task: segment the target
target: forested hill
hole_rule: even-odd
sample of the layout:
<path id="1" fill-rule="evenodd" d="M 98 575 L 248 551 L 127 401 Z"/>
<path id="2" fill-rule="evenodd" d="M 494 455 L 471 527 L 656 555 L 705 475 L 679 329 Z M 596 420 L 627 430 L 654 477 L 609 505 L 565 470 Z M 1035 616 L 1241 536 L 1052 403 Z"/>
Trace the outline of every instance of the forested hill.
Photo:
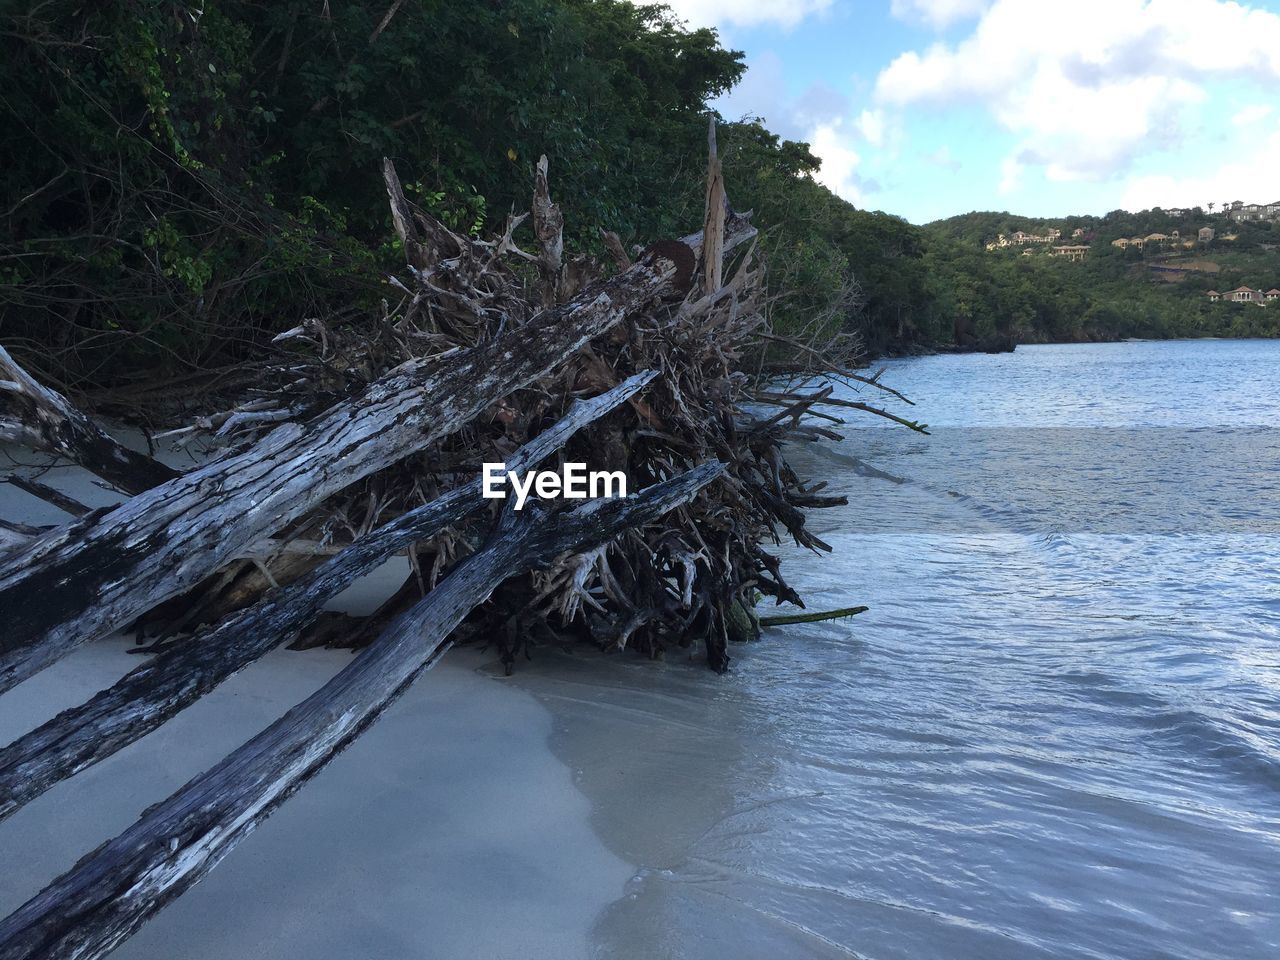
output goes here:
<path id="1" fill-rule="evenodd" d="M 615 0 L 392 0 L 380 5 L 302 3 L 14 0 L 0 11 L 0 210 L 0 339 L 55 383 L 68 389 L 215 368 L 307 315 L 357 321 L 380 315 L 385 275 L 398 261 L 378 167 L 383 156 L 393 157 L 414 199 L 457 229 L 488 234 L 528 201 L 534 163 L 549 155 L 553 190 L 564 211 L 570 252 L 599 249 L 601 228 L 618 232 L 629 246 L 688 231 L 700 223 L 708 105 L 741 79 L 744 61 L 710 30 L 688 30 L 662 7 Z M 718 131 L 727 185 L 735 207 L 754 210 L 769 260 L 775 324 L 825 335 L 857 330 L 872 353 L 992 339 L 1161 334 L 1172 291 L 1150 300 L 1133 262 L 1101 252 L 1082 266 L 985 253 L 988 234 L 1037 224 L 1000 214 L 974 214 L 921 228 L 890 215 L 856 210 L 813 179 L 819 163 L 806 144 L 780 139 L 758 122 L 729 119 Z"/>
<path id="2" fill-rule="evenodd" d="M 937 221 L 923 227 L 925 258 L 934 292 L 953 317 L 966 318 L 982 333 L 1005 332 L 1019 342 L 1101 340 L 1129 337 L 1280 336 L 1280 309 L 1210 302 L 1206 295 L 1210 289 L 1229 290 L 1239 286 L 1266 289 L 1280 286 L 1280 223 L 1232 221 L 1222 214 L 1198 208 L 1183 211 L 1113 211 L 1101 217 L 1082 215 L 1046 219 L 1021 217 L 1007 212 L 974 212 Z M 1054 256 L 1053 246 L 1086 246 L 1082 263 Z M 1018 231 L 1042 238 L 1058 235 L 1050 242 L 1014 238 Z M 1200 239 L 1200 228 L 1211 227 L 1213 238 Z"/>

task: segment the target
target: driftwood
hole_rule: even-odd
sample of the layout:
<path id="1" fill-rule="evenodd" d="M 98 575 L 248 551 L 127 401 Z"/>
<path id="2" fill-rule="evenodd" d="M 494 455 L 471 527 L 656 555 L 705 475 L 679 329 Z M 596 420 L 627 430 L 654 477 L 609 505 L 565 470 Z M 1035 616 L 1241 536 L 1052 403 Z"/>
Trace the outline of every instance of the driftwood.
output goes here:
<path id="1" fill-rule="evenodd" d="M 313 618 L 323 604 L 390 556 L 413 543 L 427 540 L 484 504 L 480 480 L 456 489 L 368 534 L 308 574 L 210 630 L 164 652 L 81 705 L 66 711 L 0 751 L 0 821 L 62 780 L 102 760 L 150 732 L 248 664 L 285 642 Z M 576 402 L 563 419 L 507 458 L 508 470 L 526 470 L 555 452 L 575 433 L 630 398 L 653 379 L 654 373 L 642 373 L 597 398 Z"/>
<path id="2" fill-rule="evenodd" d="M 8 478 L 8 483 L 25 492 L 54 506 L 73 517 L 82 516 L 91 511 L 88 507 L 66 494 L 38 481 L 15 475 Z"/>
<path id="3" fill-rule="evenodd" d="M 715 134 L 715 121 L 713 117 L 709 123 L 709 156 L 705 203 L 705 219 L 703 231 L 704 242 L 702 254 L 703 280 L 703 291 L 707 296 L 721 290 L 727 202 L 722 170 Z"/>
<path id="4" fill-rule="evenodd" d="M 130 494 L 139 493 L 177 476 L 178 472 L 156 460 L 122 446 L 57 392 L 38 383 L 0 346 L 0 441 L 18 443 L 67 458 Z"/>
<path id="5" fill-rule="evenodd" d="M 216 766 L 146 812 L 132 827 L 97 850 L 0 923 L 0 960 L 86 960 L 107 954 L 164 905 L 200 879 L 249 832 L 365 729 L 447 648 L 449 632 L 504 579 L 563 553 L 598 548 L 623 531 L 645 523 L 688 501 L 722 472 L 723 465 L 711 462 L 626 499 L 600 500 L 550 516 L 534 516 L 504 526 L 484 548 L 460 564 L 434 591 L 398 619 L 364 652 L 325 686 Z"/>
<path id="6" fill-rule="evenodd" d="M 0 692 L 33 674 L 84 642 L 121 627 L 149 609 L 191 587 L 260 538 L 266 537 L 345 487 L 430 445 L 517 389 L 547 374 L 591 339 L 665 296 L 685 290 L 672 284 L 689 277 L 694 254 L 685 246 L 671 243 L 624 272 L 520 327 L 472 349 L 404 364 L 352 399 L 338 404 L 312 422 L 278 427 L 246 452 L 225 457 L 132 498 L 114 510 L 93 514 L 57 529 L 0 560 L 0 620 L 8 628 L 0 650 Z"/>
<path id="7" fill-rule="evenodd" d="M 213 867 L 240 839 L 363 730 L 451 643 L 475 635 L 493 640 L 508 669 L 537 643 L 581 641 L 656 657 L 672 646 L 704 645 L 708 667 L 727 669 L 729 641 L 758 633 L 757 597 L 804 606 L 765 544 L 785 536 L 816 551 L 831 549 L 806 527 L 805 510 L 845 502 L 798 477 L 784 458 L 784 441 L 837 437 L 832 408 L 875 414 L 923 430 L 889 410 L 834 395 L 833 382 L 889 390 L 814 347 L 772 333 L 754 225 L 728 203 L 712 124 L 703 230 L 630 256 L 618 235 L 601 232 L 614 271 L 584 255 L 566 256 L 562 213 L 551 197 L 546 157 L 537 164 L 531 212 L 511 216 L 492 240 L 456 233 L 407 200 L 392 162 L 382 166 L 393 225 L 405 253 L 405 274 L 387 279 L 398 300 L 375 317 L 337 327 L 313 317 L 278 335 L 260 358 L 244 362 L 203 417 L 169 432 L 180 443 L 202 436 L 222 454 L 182 476 L 116 443 L 83 414 L 0 355 L 0 439 L 16 439 L 70 457 L 134 496 L 118 507 L 92 511 L 35 481 L 13 481 L 75 517 L 48 532 L 0 520 L 0 693 L 87 640 L 130 625 L 147 635 L 152 658 L 117 683 L 0 750 L 0 820 L 66 778 L 142 737 L 247 664 L 279 645 L 341 641 L 365 650 L 323 689 L 79 863 L 0 925 L 0 958 L 100 957 Z M 536 501 L 522 513 L 486 508 L 477 468 L 495 460 L 521 472 L 550 457 L 622 473 L 644 493 L 555 511 Z M 372 616 L 309 630 L 325 601 L 393 554 L 407 557 L 412 573 Z M 781 350 L 790 378 L 765 385 L 750 372 L 766 369 Z M 530 217 L 537 253 L 521 250 L 515 234 Z"/>

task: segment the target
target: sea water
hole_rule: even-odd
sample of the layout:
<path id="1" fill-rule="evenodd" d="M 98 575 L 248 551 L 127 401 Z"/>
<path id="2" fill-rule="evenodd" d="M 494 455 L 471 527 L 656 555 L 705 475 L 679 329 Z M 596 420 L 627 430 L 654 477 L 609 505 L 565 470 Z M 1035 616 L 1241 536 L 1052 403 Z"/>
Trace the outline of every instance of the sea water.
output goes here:
<path id="1" fill-rule="evenodd" d="M 783 547 L 784 573 L 813 610 L 868 604 L 869 612 L 850 620 L 768 629 L 762 642 L 738 647 L 728 676 L 693 668 L 676 653 L 656 664 L 616 657 L 542 655 L 515 675 L 555 713 L 553 745 L 592 804 L 594 828 L 635 874 L 592 932 L 598 957 L 851 957 L 924 960 L 1071 958 L 1259 958 L 1280 956 L 1280 366 L 1280 341 L 1201 341 L 1021 347 L 1013 354 L 940 356 L 890 362 L 883 378 L 916 403 L 876 397 L 897 413 L 931 424 L 928 437 L 863 416 L 846 417 L 843 442 L 798 445 L 789 456 L 802 474 L 828 480 L 850 505 L 814 513 L 812 528 L 835 549 L 824 555 Z"/>

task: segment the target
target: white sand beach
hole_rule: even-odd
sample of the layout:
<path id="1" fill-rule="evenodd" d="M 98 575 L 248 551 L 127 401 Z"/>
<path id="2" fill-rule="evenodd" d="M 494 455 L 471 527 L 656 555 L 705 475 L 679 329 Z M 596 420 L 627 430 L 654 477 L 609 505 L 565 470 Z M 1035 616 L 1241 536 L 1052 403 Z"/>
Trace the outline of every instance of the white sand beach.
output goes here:
<path id="1" fill-rule="evenodd" d="M 547 745 L 551 715 L 528 694 L 481 671 L 488 658 L 475 650 L 456 650 L 424 677 L 367 733 L 278 811 L 195 888 L 168 907 L 114 954 L 124 960 L 311 957 L 321 959 L 442 957 L 587 957 L 589 932 L 599 911 L 621 895 L 633 869 L 606 850 L 591 830 L 588 804 Z M 279 652 L 251 667 L 146 738 L 34 801 L 0 826 L 0 910 L 8 914 L 93 847 L 125 828 L 144 809 L 211 765 L 323 683 L 352 656 L 344 651 Z M 0 699 L 0 738 L 7 742 L 108 683 L 139 661 L 116 641 L 93 643 Z"/>
<path id="2" fill-rule="evenodd" d="M 159 914 L 114 954 L 124 960 L 227 958 L 346 960 L 350 959 L 587 957 L 590 930 L 601 910 L 622 895 L 634 870 L 604 847 L 591 829 L 589 805 L 549 746 L 551 714 L 489 665 L 494 658 L 476 649 L 459 649 L 423 677 L 368 731 L 248 838 L 201 883 Z M 0 825 L 0 916 L 10 913 L 90 850 L 128 826 L 142 811 L 209 767 L 323 684 L 353 656 L 349 651 L 279 651 L 261 660 L 139 742 L 51 790 Z M 111 683 L 142 660 L 127 652 L 133 641 L 119 637 L 89 644 L 0 698 L 0 742 L 8 742 Z M 358 612 L 372 608 L 403 574 L 383 568 L 336 599 L 334 606 Z M 5 484 L 0 484 L 2 515 L 34 524 L 62 522 L 64 515 Z M 114 500 L 78 470 L 63 467 L 40 478 L 96 507 Z"/>

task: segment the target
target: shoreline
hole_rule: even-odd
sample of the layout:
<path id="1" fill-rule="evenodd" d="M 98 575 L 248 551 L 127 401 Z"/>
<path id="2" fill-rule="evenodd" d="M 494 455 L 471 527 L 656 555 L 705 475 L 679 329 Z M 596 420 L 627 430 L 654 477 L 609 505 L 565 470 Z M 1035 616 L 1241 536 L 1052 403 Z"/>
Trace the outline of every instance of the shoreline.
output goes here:
<path id="1" fill-rule="evenodd" d="M 589 957 L 589 931 L 602 911 L 622 895 L 633 868 L 608 851 L 591 828 L 589 805 L 549 746 L 553 716 L 533 697 L 491 677 L 491 657 L 465 647 L 451 652 L 424 682 L 416 684 L 376 724 L 196 887 L 144 926 L 113 955 L 125 960 L 198 960 L 240 956 L 345 960 L 358 956 Z M 88 850 L 128 825 L 146 805 L 159 801 L 315 689 L 351 659 L 347 651 L 280 651 L 247 669 L 149 736 L 31 803 L 0 826 L 0 860 L 25 865 L 0 877 L 0 911 L 10 913 Z M 9 741 L 140 662 L 124 652 L 129 641 L 114 639 L 88 645 L 0 700 L 0 736 Z"/>

